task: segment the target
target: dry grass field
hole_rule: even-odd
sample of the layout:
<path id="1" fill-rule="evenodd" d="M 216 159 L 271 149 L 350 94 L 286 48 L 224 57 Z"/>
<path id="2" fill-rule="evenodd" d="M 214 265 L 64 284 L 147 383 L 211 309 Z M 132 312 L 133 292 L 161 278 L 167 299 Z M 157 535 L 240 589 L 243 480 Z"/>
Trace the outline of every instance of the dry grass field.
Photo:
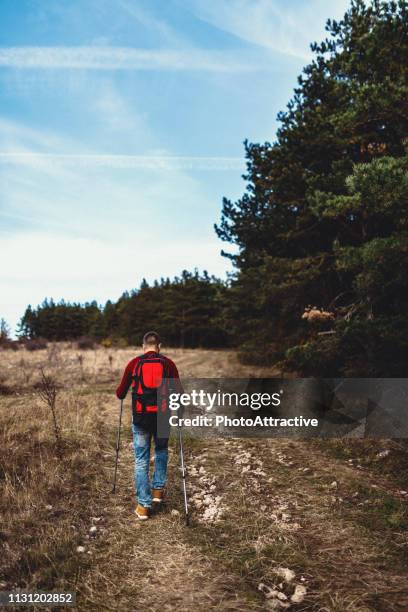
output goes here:
<path id="1" fill-rule="evenodd" d="M 0 352 L 0 428 L 1 528 L 0 589 L 24 588 L 76 590 L 79 610 L 157 611 L 228 610 L 311 610 L 323 612 L 390 612 L 408 609 L 408 560 L 406 472 L 397 467 L 407 463 L 405 446 L 396 441 L 321 442 L 281 439 L 186 439 L 186 455 L 189 472 L 189 490 L 192 506 L 192 527 L 183 525 L 181 484 L 176 449 L 172 442 L 167 500 L 164 509 L 144 525 L 133 518 L 133 460 L 130 433 L 130 409 L 126 403 L 117 494 L 111 494 L 119 403 L 113 394 L 123 368 L 135 352 L 131 349 L 106 349 L 78 350 L 75 345 L 62 342 L 34 352 L 5 350 Z M 183 376 L 277 375 L 275 371 L 239 367 L 233 351 L 169 350 Z M 55 392 L 55 415 L 44 397 L 41 368 Z"/>

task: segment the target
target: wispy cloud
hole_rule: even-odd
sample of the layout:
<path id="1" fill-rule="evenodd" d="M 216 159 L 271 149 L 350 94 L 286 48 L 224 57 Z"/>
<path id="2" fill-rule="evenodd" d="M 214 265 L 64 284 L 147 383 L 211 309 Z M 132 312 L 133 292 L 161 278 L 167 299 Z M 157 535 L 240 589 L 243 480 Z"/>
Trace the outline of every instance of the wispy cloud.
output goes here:
<path id="1" fill-rule="evenodd" d="M 148 140 L 148 114 L 137 109 L 135 100 L 130 101 L 120 90 L 114 83 L 114 79 L 109 76 L 102 79 L 98 79 L 95 84 L 95 97 L 91 100 L 85 99 L 85 103 L 92 108 L 95 119 L 99 119 L 104 130 L 108 129 L 116 134 L 120 133 L 122 138 L 126 135 L 130 136 L 137 133 L 139 140 L 143 139 Z"/>
<path id="2" fill-rule="evenodd" d="M 309 45 L 315 39 L 324 37 L 324 25 L 327 17 L 338 17 L 344 14 L 351 0 L 308 0 L 304 2 L 281 0 L 200 0 L 178 0 L 187 9 L 193 10 L 196 15 L 203 20 L 246 41 L 286 55 L 309 60 L 311 55 Z"/>
<path id="3" fill-rule="evenodd" d="M 164 41 L 173 48 L 179 46 L 184 43 L 185 37 L 180 31 L 176 31 L 170 24 L 154 15 L 151 11 L 145 10 L 141 5 L 136 3 L 132 0 L 116 0 L 116 6 L 124 11 L 129 16 L 135 20 L 144 27 L 156 32 L 160 37 L 160 39 Z"/>
<path id="4" fill-rule="evenodd" d="M 82 168 L 138 169 L 152 171 L 166 170 L 170 171 L 197 170 L 221 171 L 232 170 L 241 172 L 244 168 L 244 157 L 210 156 L 181 156 L 173 155 L 164 150 L 155 149 L 147 155 L 98 153 L 81 150 L 77 143 L 66 136 L 62 137 L 56 134 L 37 130 L 18 123 L 0 118 L 0 130 L 3 136 L 0 152 L 0 167 L 22 167 L 57 175 L 67 180 L 72 179 L 72 174 L 60 174 Z M 130 119 L 126 113 L 125 120 L 129 126 Z M 109 111 L 114 112 L 109 104 Z"/>
<path id="5" fill-rule="evenodd" d="M 202 187 L 201 178 L 194 171 L 200 170 L 213 171 L 243 170 L 244 159 L 231 157 L 191 156 L 175 156 L 164 150 L 156 149 L 149 150 L 149 155 L 120 155 L 86 151 L 76 142 L 61 134 L 39 132 L 11 121 L 0 120 L 0 131 L 7 136 L 3 141 L 0 152 L 0 170 L 2 178 L 2 200 L 0 204 L 0 214 L 4 219 L 2 231 L 14 233 L 15 229 L 28 227 L 61 229 L 68 235 L 77 235 L 111 240 L 116 230 L 124 240 L 134 241 L 133 221 L 137 222 L 139 229 L 149 226 L 152 217 L 159 220 L 156 234 L 168 243 L 174 230 L 189 227 L 190 234 L 213 236 L 212 221 L 218 208 L 218 201 L 210 200 Z M 202 225 L 209 207 L 214 208 L 214 216 Z M 179 210 L 180 216 L 168 218 L 168 210 Z M 119 215 L 115 205 L 121 209 Z"/>
<path id="6" fill-rule="evenodd" d="M 98 70 L 168 70 L 181 71 L 186 70 L 216 72 L 237 72 L 267 69 L 267 63 L 261 64 L 241 54 L 215 50 L 188 49 L 183 51 L 170 49 L 150 50 L 127 47 L 94 46 L 60 47 L 30 47 L 5 47 L 0 49 L 0 67 L 20 69 L 75 69 Z"/>
<path id="7" fill-rule="evenodd" d="M 242 158 L 234 157 L 200 156 L 177 156 L 163 155 L 159 156 L 153 155 L 146 156 L 134 155 L 88 154 L 50 154 L 31 152 L 0 152 L 0 164 L 7 164 L 27 166 L 33 168 L 44 169 L 45 166 L 52 167 L 103 167 L 131 169 L 160 170 L 204 170 L 219 171 L 232 170 L 236 171 L 243 170 L 244 162 Z"/>

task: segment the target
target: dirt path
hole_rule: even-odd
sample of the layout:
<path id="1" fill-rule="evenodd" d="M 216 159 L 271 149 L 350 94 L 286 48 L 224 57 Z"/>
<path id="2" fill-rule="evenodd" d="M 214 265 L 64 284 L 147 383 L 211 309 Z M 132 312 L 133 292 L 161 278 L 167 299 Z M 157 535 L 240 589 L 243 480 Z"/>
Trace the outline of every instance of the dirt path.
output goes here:
<path id="1" fill-rule="evenodd" d="M 229 565 L 242 572 L 248 585 L 254 589 L 262 583 L 264 592 L 271 597 L 264 602 L 276 609 L 286 608 L 294 592 L 306 595 L 296 608 L 334 610 L 400 610 L 408 607 L 406 555 L 406 535 L 389 525 L 387 530 L 382 514 L 391 500 L 376 489 L 367 490 L 365 475 L 358 472 L 346 478 L 340 462 L 321 456 L 306 458 L 306 443 L 283 440 L 268 440 L 263 444 L 258 440 L 228 440 L 214 448 L 207 445 L 201 469 L 203 476 L 197 475 L 197 489 L 194 493 L 199 515 L 203 509 L 200 478 L 205 476 L 203 468 L 215 477 L 212 495 L 217 501 L 219 529 L 208 529 L 201 539 L 212 552 L 224 541 L 224 557 Z M 284 571 L 290 570 L 291 579 L 287 582 L 277 579 Z M 210 457 L 216 453 L 217 461 L 211 461 Z"/>
<path id="2" fill-rule="evenodd" d="M 101 490 L 101 518 L 96 522 L 98 533 L 96 540 L 88 544 L 92 555 L 92 568 L 87 577 L 81 596 L 81 610 L 176 610 L 188 612 L 194 609 L 235 610 L 257 610 L 262 609 L 242 585 L 239 576 L 225 571 L 225 567 L 203 552 L 200 547 L 191 542 L 190 534 L 184 525 L 178 461 L 178 457 L 173 448 L 170 455 L 168 495 L 165 508 L 159 512 L 147 523 L 138 522 L 132 513 L 134 508 L 133 479 L 133 449 L 129 434 L 129 422 L 124 427 L 126 433 L 122 445 L 117 494 L 113 495 Z M 105 455 L 107 477 L 112 475 L 113 452 Z M 115 415 L 107 411 L 107 422 L 112 434 L 117 426 Z"/>
<path id="3" fill-rule="evenodd" d="M 168 496 L 165 508 L 151 520 L 141 525 L 133 516 L 133 451 L 130 440 L 128 415 L 119 470 L 120 476 L 117 496 L 110 495 L 106 489 L 100 491 L 100 516 L 96 517 L 97 537 L 89 542 L 92 564 L 80 592 L 81 610 L 243 610 L 314 610 L 338 612 L 384 612 L 408 609 L 407 572 L 406 502 L 395 494 L 393 485 L 366 470 L 359 469 L 316 448 L 311 441 L 235 439 L 193 439 L 186 442 L 193 524 L 189 529 L 183 525 L 181 485 L 175 450 L 171 451 Z M 216 369 L 216 375 L 234 375 L 234 357 L 226 361 L 225 354 L 213 352 L 210 360 L 186 351 L 175 356 L 184 376 L 209 376 Z M 103 403 L 110 449 L 104 456 L 106 479 L 111 478 L 117 414 L 112 413 L 111 395 L 105 394 Z"/>

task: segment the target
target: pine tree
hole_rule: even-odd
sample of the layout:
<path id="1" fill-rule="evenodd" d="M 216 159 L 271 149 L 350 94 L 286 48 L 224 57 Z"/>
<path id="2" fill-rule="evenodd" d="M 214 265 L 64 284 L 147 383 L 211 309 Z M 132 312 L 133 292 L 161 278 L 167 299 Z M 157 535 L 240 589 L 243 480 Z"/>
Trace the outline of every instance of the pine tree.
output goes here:
<path id="1" fill-rule="evenodd" d="M 356 164 L 366 163 L 386 155 L 398 158 L 404 154 L 403 140 L 408 130 L 408 11 L 406 1 L 365 3 L 361 0 L 354 0 L 342 21 L 327 21 L 328 38 L 321 43 L 312 45 L 315 58 L 298 79 L 298 85 L 286 111 L 279 115 L 280 125 L 275 143 L 245 144 L 247 161 L 247 192 L 236 203 L 224 199 L 221 223 L 215 228 L 220 238 L 238 246 L 238 254 L 232 257 L 237 269 L 227 315 L 235 324 L 235 332 L 247 355 L 256 358 L 259 352 L 270 353 L 272 359 L 283 355 L 285 349 L 298 343 L 307 333 L 301 315 L 308 304 L 328 307 L 336 296 L 353 283 L 352 274 L 346 275 L 336 266 L 336 244 L 352 245 L 360 240 L 362 222 L 360 212 L 350 215 L 325 215 L 315 204 L 320 194 L 328 193 L 334 196 L 347 196 L 347 179 Z"/>

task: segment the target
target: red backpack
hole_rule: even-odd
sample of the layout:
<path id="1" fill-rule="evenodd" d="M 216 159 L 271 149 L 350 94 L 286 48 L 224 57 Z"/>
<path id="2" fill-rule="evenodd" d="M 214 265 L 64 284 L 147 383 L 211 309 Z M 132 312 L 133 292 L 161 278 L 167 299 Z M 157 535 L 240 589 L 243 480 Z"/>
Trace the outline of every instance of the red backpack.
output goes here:
<path id="1" fill-rule="evenodd" d="M 159 407 L 162 412 L 166 411 L 167 407 L 167 402 L 165 390 L 166 386 L 167 365 L 165 359 L 158 354 L 148 356 L 142 354 L 136 362 L 132 374 L 132 391 L 134 411 L 138 414 L 157 413 Z"/>

